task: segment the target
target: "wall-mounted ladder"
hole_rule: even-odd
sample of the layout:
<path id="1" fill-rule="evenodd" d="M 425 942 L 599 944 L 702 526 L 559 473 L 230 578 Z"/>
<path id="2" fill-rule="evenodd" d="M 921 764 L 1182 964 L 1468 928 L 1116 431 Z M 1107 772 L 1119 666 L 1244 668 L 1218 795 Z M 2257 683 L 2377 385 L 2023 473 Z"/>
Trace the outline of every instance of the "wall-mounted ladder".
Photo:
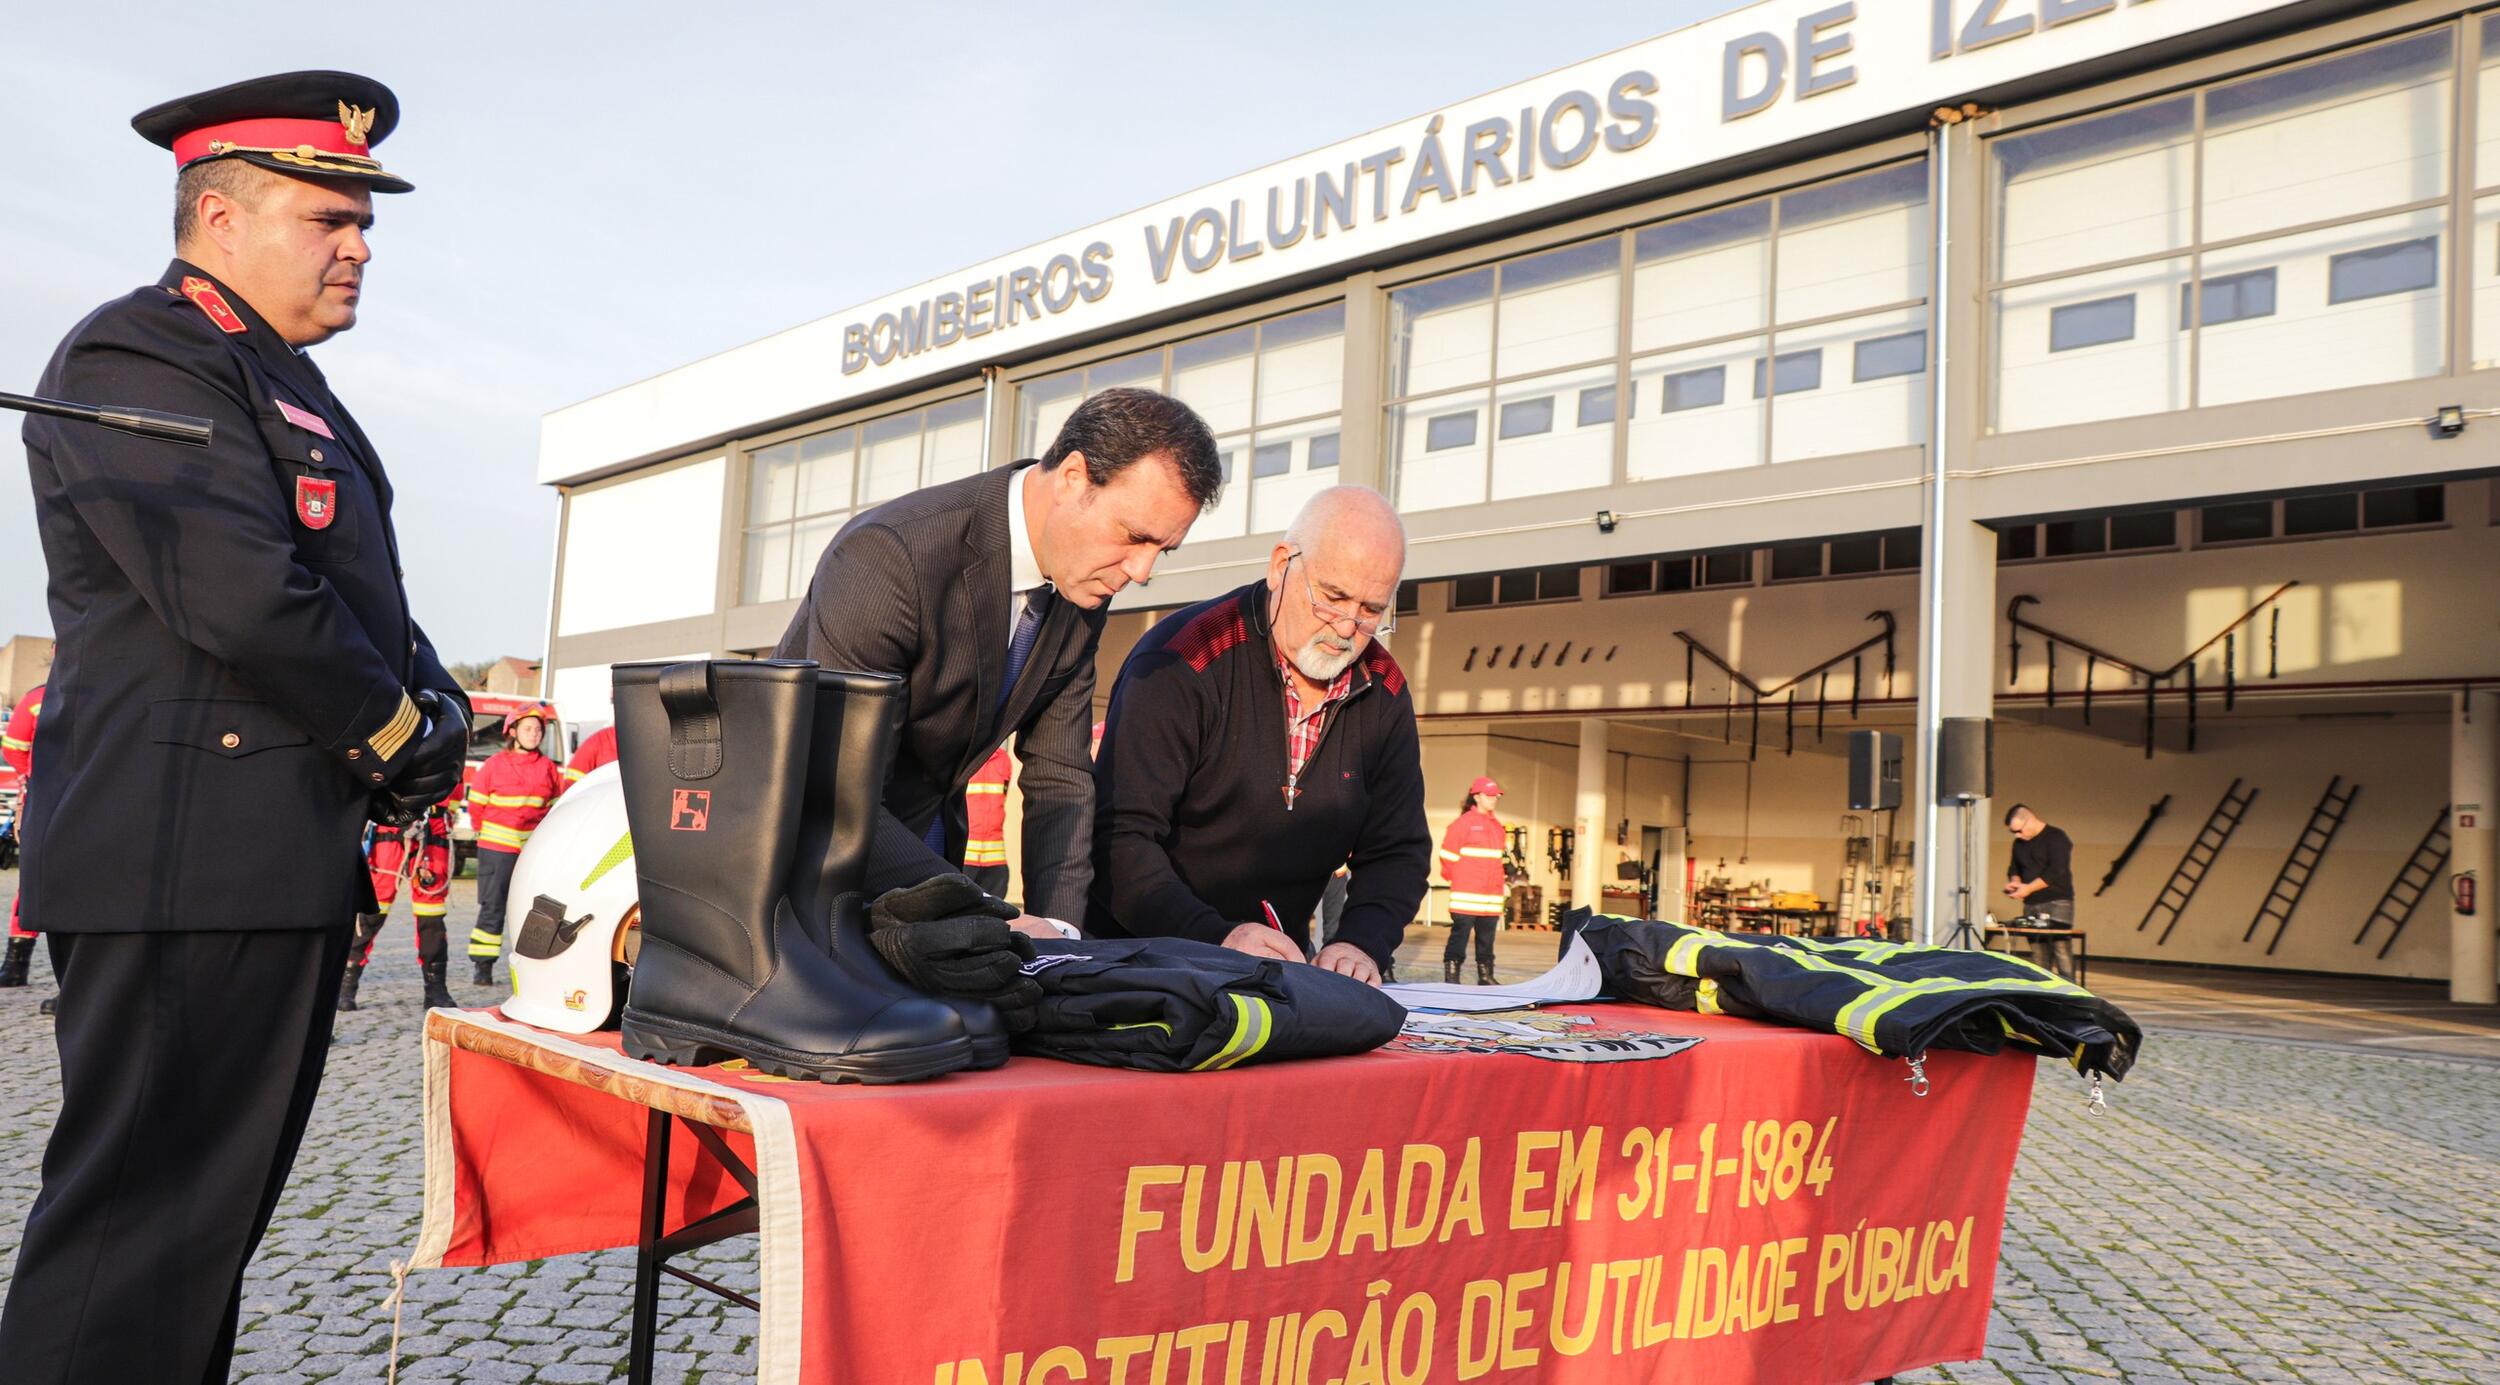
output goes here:
<path id="1" fill-rule="evenodd" d="M 2391 925 L 2375 956 L 2385 958 L 2420 902 L 2449 863 L 2451 851 L 2447 806 L 2442 806 L 2425 836 L 2388 887 L 2354 939 L 2356 946 L 2362 943 L 2375 925 L 2384 919 Z"/>
<path id="2" fill-rule="evenodd" d="M 2184 854 L 2138 927 L 2143 932 L 2159 915 L 2169 915 L 2156 943 L 2164 945 L 2214 862 L 2246 814 L 2258 791 L 2253 785 L 2243 790 L 2243 781 L 2235 778 Z"/>
<path id="3" fill-rule="evenodd" d="M 2298 836 L 2243 937 L 2243 943 L 2253 941 L 2255 934 L 2271 918 L 2276 925 L 2265 950 L 2272 956 L 2322 859 L 2348 814 L 2361 786 L 2344 786 L 2340 776 L 2333 776 L 2302 832 Z"/>

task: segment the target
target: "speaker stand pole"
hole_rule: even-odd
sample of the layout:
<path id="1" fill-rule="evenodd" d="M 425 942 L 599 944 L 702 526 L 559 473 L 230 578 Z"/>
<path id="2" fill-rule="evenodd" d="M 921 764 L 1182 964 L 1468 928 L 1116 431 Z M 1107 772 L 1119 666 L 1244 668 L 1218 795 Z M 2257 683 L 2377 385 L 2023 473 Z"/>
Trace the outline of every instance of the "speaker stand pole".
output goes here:
<path id="1" fill-rule="evenodd" d="M 1956 924 L 1944 946 L 1958 949 L 1981 950 L 1983 944 L 1980 934 L 1973 921 L 1972 908 L 1974 897 L 1972 862 L 1977 847 L 1972 838 L 1973 800 L 1963 799 L 1958 802 L 1960 841 L 1958 883 L 1956 893 Z"/>

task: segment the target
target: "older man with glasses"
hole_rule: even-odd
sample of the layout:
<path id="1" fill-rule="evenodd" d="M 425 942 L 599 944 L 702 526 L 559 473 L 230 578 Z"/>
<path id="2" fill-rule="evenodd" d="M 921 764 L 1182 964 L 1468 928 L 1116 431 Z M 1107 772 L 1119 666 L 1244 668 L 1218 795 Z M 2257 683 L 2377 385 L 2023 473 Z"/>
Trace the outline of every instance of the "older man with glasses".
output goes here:
<path id="1" fill-rule="evenodd" d="M 1095 936 L 1179 936 L 1322 967 L 1378 984 L 1425 892 L 1431 857 L 1414 709 L 1406 679 L 1380 640 L 1391 632 L 1406 539 L 1397 514 L 1377 492 L 1350 486 L 1322 490 L 1308 502 L 1273 550 L 1262 579 L 1164 619 L 1130 653 L 1115 684 L 1096 766 L 1095 864 L 1086 931 Z M 1351 872 L 1345 908 L 1335 939 L 1312 955 L 1309 920 L 1338 868 Z"/>

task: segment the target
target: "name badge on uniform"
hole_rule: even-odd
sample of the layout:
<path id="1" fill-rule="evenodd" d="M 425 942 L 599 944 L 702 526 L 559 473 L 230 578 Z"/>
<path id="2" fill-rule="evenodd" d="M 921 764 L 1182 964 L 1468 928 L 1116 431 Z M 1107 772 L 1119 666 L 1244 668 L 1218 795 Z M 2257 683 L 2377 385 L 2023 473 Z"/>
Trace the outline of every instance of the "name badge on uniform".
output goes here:
<path id="1" fill-rule="evenodd" d="M 314 530 L 327 529 L 335 518 L 337 482 L 333 480 L 306 476 L 296 479 L 295 502 L 297 517 L 307 527 Z"/>
<path id="2" fill-rule="evenodd" d="M 284 418 L 293 425 L 314 433 L 326 439 L 335 440 L 335 435 L 329 425 L 318 416 L 292 405 L 283 399 L 275 399 L 275 403 Z"/>

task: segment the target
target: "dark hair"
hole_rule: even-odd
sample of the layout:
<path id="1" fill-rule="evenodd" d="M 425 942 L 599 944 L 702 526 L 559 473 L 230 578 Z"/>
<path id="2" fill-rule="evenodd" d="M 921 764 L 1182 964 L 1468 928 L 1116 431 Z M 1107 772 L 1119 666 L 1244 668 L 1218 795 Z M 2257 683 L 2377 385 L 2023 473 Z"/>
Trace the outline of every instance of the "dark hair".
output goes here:
<path id="1" fill-rule="evenodd" d="M 2015 802 L 2006 812 L 2004 819 L 2004 826 L 2011 827 L 2017 815 L 2029 811 L 2027 803 Z"/>
<path id="2" fill-rule="evenodd" d="M 184 167 L 177 176 L 174 236 L 177 249 L 195 233 L 198 199 L 210 190 L 247 207 L 256 207 L 266 187 L 266 179 L 281 176 L 238 157 L 200 159 Z"/>
<path id="3" fill-rule="evenodd" d="M 1478 796 L 1475 791 L 1471 790 L 1463 794 L 1460 812 L 1463 814 L 1476 808 L 1476 800 Z"/>
<path id="4" fill-rule="evenodd" d="M 1214 503 L 1225 478 L 1220 455 L 1209 426 L 1186 403 L 1152 390 L 1121 387 L 1102 390 L 1079 403 L 1041 459 L 1044 466 L 1056 468 L 1072 453 L 1082 453 L 1091 485 L 1102 486 L 1139 460 L 1159 455 L 1171 460 L 1187 493 L 1202 509 Z"/>

